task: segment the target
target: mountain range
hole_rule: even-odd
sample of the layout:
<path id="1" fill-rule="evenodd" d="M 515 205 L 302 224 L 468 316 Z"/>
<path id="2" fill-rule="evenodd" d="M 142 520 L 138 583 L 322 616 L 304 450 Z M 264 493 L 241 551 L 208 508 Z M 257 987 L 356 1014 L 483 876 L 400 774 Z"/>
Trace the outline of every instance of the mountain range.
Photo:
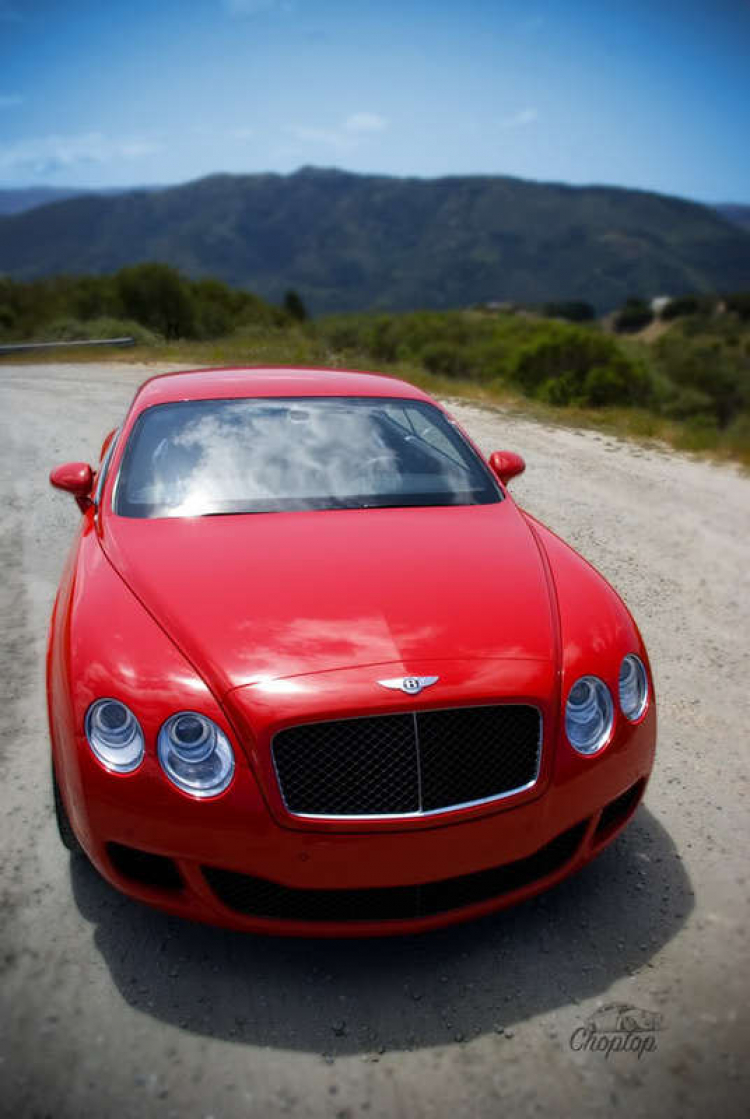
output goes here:
<path id="1" fill-rule="evenodd" d="M 750 205 L 734 204 L 726 204 L 719 204 L 714 207 L 720 214 L 733 223 L 750 232 Z"/>
<path id="2" fill-rule="evenodd" d="M 603 313 L 630 297 L 750 288 L 750 207 L 726 205 L 719 210 L 675 197 L 615 187 L 577 187 L 497 176 L 474 176 L 425 179 L 352 174 L 335 169 L 304 168 L 292 174 L 215 175 L 179 186 L 98 193 L 72 191 L 68 197 L 30 194 L 31 208 L 23 206 L 23 191 L 0 191 L 0 273 L 24 280 L 57 273 L 108 272 L 142 260 L 164 260 L 193 276 L 212 275 L 277 302 L 293 287 L 313 312 L 373 309 L 446 308 L 495 301 L 587 300 Z"/>

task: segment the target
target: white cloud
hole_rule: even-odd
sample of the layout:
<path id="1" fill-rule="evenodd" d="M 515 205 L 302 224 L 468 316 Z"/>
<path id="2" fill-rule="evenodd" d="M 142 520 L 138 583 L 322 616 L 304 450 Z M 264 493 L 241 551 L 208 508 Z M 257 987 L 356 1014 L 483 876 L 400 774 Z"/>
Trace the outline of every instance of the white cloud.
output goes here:
<path id="1" fill-rule="evenodd" d="M 499 123 L 501 128 L 517 128 L 527 126 L 535 122 L 538 118 L 538 111 L 534 108 L 525 108 L 506 118 L 502 119 Z"/>
<path id="2" fill-rule="evenodd" d="M 378 114 L 367 112 L 350 113 L 340 125 L 333 128 L 325 128 L 297 125 L 288 126 L 285 130 L 297 140 L 304 143 L 322 145 L 340 151 L 348 150 L 357 147 L 367 135 L 382 131 L 388 127 L 388 121 Z"/>
<path id="3" fill-rule="evenodd" d="M 343 126 L 346 131 L 356 133 L 364 133 L 379 132 L 385 130 L 388 124 L 387 120 L 377 113 L 365 112 L 358 112 L 348 116 Z"/>
<path id="4" fill-rule="evenodd" d="M 352 136 L 338 130 L 296 125 L 286 127 L 286 131 L 296 139 L 304 143 L 320 144 L 337 149 L 343 149 L 354 146 L 356 142 Z"/>
<path id="5" fill-rule="evenodd" d="M 151 140 L 136 138 L 113 139 L 96 132 L 71 136 L 52 135 L 39 138 L 22 140 L 0 148 L 0 171 L 22 171 L 36 175 L 49 174 L 83 165 L 102 164 L 141 158 L 161 149 L 161 145 Z"/>
<path id="6" fill-rule="evenodd" d="M 12 108 L 23 103 L 24 99 L 21 95 L 15 94 L 8 94 L 6 95 L 0 94 L 0 109 Z"/>

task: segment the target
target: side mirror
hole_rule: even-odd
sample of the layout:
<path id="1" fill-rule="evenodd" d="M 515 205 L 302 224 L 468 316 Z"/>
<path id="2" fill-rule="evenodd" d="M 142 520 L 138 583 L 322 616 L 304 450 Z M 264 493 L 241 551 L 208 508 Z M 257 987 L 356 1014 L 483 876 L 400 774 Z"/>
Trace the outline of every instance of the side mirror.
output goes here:
<path id="1" fill-rule="evenodd" d="M 93 473 L 89 464 L 81 462 L 72 462 L 60 466 L 51 471 L 49 479 L 52 486 L 70 493 L 74 496 L 79 507 L 84 512 L 91 503 L 90 495 L 93 482 Z"/>
<path id="2" fill-rule="evenodd" d="M 521 456 L 511 451 L 496 451 L 490 455 L 489 460 L 490 467 L 494 473 L 503 484 L 507 485 L 512 478 L 521 474 L 525 469 L 525 461 Z"/>

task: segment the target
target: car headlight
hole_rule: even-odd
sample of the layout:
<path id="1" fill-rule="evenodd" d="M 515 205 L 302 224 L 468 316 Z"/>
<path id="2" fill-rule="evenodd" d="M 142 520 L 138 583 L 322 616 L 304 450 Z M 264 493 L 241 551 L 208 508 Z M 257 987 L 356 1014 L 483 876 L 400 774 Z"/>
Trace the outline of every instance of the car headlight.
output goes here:
<path id="1" fill-rule="evenodd" d="M 190 711 L 182 711 L 172 716 L 164 723 L 159 732 L 157 745 L 160 764 L 170 781 L 183 791 L 197 797 L 207 797 L 217 795 L 228 787 L 234 773 L 234 757 L 231 745 L 222 730 L 209 717 Z"/>
<path id="2" fill-rule="evenodd" d="M 621 666 L 619 676 L 619 695 L 620 705 L 624 715 L 631 721 L 635 721 L 639 719 L 645 710 L 648 700 L 648 681 L 645 668 L 640 658 L 633 654 L 624 656 Z"/>
<path id="3" fill-rule="evenodd" d="M 144 735 L 137 718 L 126 705 L 116 699 L 104 698 L 96 701 L 89 707 L 85 719 L 85 734 L 93 753 L 108 770 L 119 773 L 131 773 L 142 761 L 144 753 Z"/>
<path id="4" fill-rule="evenodd" d="M 590 755 L 596 753 L 605 745 L 609 738 L 613 724 L 614 710 L 612 699 L 608 688 L 602 680 L 594 676 L 583 676 L 575 682 L 569 693 L 565 711 L 565 724 L 567 736 L 570 743 L 580 754 Z"/>

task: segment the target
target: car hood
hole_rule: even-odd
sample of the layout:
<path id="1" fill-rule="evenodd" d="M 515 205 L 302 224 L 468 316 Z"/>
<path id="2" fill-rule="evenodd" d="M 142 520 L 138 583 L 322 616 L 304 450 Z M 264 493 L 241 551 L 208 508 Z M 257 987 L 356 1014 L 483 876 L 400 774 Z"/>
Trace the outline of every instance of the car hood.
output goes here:
<path id="1" fill-rule="evenodd" d="M 418 673 L 421 661 L 504 658 L 548 660 L 553 656 L 552 610 L 546 578 L 537 545 L 523 516 L 510 498 L 496 505 L 437 508 L 346 510 L 141 520 L 108 515 L 100 538 L 107 557 L 140 600 L 217 694 L 259 681 L 362 665 L 398 664 L 405 674 Z"/>

